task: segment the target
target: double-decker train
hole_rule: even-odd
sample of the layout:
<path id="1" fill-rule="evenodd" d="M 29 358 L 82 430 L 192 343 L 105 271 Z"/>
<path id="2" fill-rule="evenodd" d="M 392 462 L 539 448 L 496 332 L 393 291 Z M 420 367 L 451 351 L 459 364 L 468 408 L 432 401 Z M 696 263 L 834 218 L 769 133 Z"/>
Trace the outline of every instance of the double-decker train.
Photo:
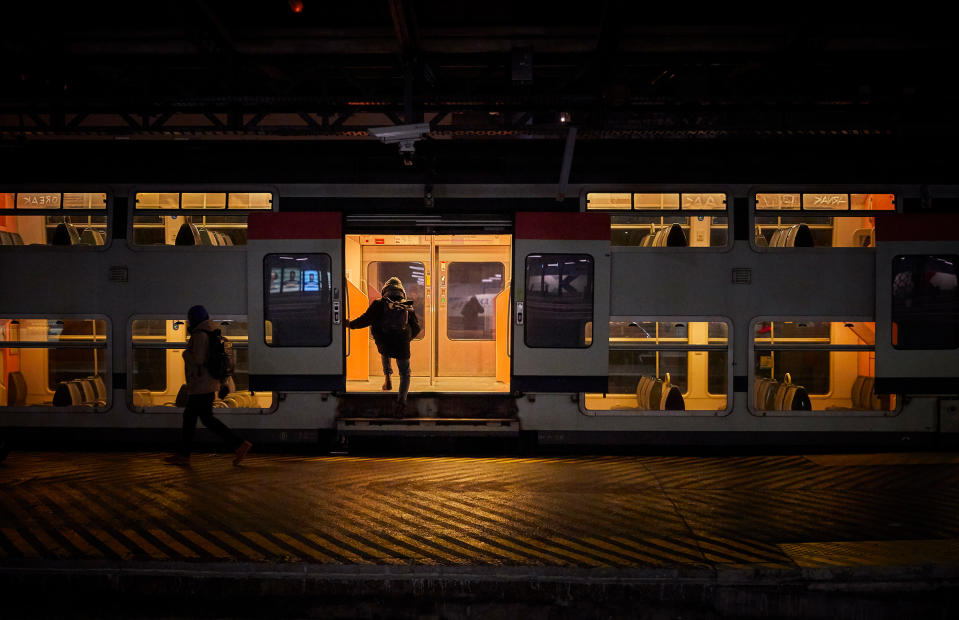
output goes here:
<path id="1" fill-rule="evenodd" d="M 186 308 L 205 304 L 236 352 L 236 392 L 216 402 L 217 415 L 255 441 L 309 443 L 353 436 L 463 436 L 522 437 L 543 444 L 808 444 L 828 441 L 932 445 L 959 437 L 959 286 L 959 217 L 915 210 L 919 186 L 757 185 L 580 185 L 578 207 L 525 211 L 513 206 L 535 196 L 548 204 L 553 188 L 523 184 L 435 185 L 431 193 L 463 209 L 338 211 L 312 206 L 423 195 L 422 185 L 283 184 L 222 186 L 181 184 L 0 187 L 0 425 L 9 437 L 49 436 L 156 441 L 179 432 Z M 400 278 L 424 328 L 411 345 L 412 386 L 406 418 L 392 420 L 378 355 L 368 330 L 346 330 L 343 319 L 357 317 L 392 276 Z M 954 199 L 959 187 L 932 187 L 923 200 Z"/>

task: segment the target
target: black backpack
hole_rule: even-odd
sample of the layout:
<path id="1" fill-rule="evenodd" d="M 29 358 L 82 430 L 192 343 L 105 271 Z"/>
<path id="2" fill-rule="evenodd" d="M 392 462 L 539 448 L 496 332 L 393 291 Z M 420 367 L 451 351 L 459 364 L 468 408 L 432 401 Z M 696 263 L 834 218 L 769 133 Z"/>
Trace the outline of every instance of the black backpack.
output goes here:
<path id="1" fill-rule="evenodd" d="M 221 334 L 221 330 L 217 329 L 212 331 L 203 330 L 208 336 L 209 344 L 209 348 L 206 366 L 209 373 L 212 377 L 220 381 L 224 381 L 228 377 L 233 375 L 235 368 L 235 359 L 232 345 L 228 339 Z"/>
<path id="2" fill-rule="evenodd" d="M 412 302 L 405 300 L 399 301 L 395 301 L 388 298 L 384 298 L 386 305 L 380 329 L 381 332 L 388 335 L 406 333 L 409 319 L 409 314 L 412 310 Z"/>

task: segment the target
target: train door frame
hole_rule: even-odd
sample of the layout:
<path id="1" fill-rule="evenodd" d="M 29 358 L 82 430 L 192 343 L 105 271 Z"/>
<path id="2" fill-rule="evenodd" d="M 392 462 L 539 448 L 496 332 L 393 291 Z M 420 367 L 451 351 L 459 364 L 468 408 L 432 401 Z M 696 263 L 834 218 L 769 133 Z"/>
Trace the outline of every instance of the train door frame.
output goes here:
<path id="1" fill-rule="evenodd" d="M 604 213 L 517 212 L 513 240 L 513 290 L 511 342 L 512 362 L 511 386 L 514 391 L 531 392 L 605 392 L 608 388 L 610 291 L 611 280 L 610 217 Z M 584 255 L 590 257 L 592 286 L 591 320 L 577 326 L 577 321 L 566 319 L 567 327 L 576 327 L 577 345 L 562 343 L 529 345 L 527 336 L 537 331 L 529 329 L 539 319 L 539 315 L 551 312 L 545 298 L 528 305 L 527 284 L 527 262 L 537 256 L 547 266 L 545 255 Z M 557 267 L 556 292 L 566 286 L 561 272 Z M 571 308 L 557 307 L 552 312 L 568 315 Z"/>
<path id="2" fill-rule="evenodd" d="M 345 333 L 342 320 L 344 309 L 344 243 L 342 231 L 342 212 L 272 212 L 250 214 L 248 226 L 247 264 L 248 290 L 248 343 L 250 354 L 250 389 L 257 390 L 325 392 L 343 390 L 345 386 Z M 291 344 L 272 346 L 267 343 L 265 323 L 268 296 L 265 284 L 264 262 L 270 255 L 285 259 L 309 261 L 314 254 L 329 260 L 329 292 L 323 292 L 322 273 L 318 276 L 321 282 L 317 294 L 321 304 L 325 294 L 329 294 L 329 319 L 321 318 L 311 326 L 325 332 L 324 322 L 329 321 L 329 343 L 304 342 L 295 336 L 291 336 Z M 299 290 L 305 293 L 310 292 L 303 282 Z M 303 304 L 313 303 L 311 296 L 307 295 Z M 285 284 L 276 291 L 286 294 Z"/>

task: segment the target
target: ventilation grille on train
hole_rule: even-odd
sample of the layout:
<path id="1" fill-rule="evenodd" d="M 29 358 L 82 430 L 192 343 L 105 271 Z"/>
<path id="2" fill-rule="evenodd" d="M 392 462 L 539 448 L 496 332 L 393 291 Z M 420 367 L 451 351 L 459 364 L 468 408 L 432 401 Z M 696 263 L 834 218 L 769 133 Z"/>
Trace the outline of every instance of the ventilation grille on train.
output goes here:
<path id="1" fill-rule="evenodd" d="M 751 284 L 751 276 L 752 272 L 751 268 L 734 268 L 732 271 L 732 284 Z"/>

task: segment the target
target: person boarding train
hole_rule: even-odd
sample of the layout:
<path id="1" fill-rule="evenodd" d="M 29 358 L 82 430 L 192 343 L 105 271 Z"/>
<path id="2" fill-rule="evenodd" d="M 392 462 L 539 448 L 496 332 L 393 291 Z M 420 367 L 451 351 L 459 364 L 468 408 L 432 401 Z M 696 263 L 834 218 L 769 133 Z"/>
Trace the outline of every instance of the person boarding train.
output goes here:
<path id="1" fill-rule="evenodd" d="M 402 417 L 405 411 L 411 376 L 410 359 L 410 342 L 421 330 L 411 301 L 406 299 L 406 291 L 398 277 L 390 277 L 381 291 L 382 298 L 372 301 L 368 309 L 358 318 L 345 321 L 346 327 L 352 329 L 360 329 L 370 326 L 377 349 L 381 356 L 383 370 L 385 378 L 382 390 L 387 391 L 392 389 L 391 377 L 392 373 L 391 359 L 395 358 L 400 377 L 400 381 L 397 401 L 393 412 L 395 417 Z"/>

